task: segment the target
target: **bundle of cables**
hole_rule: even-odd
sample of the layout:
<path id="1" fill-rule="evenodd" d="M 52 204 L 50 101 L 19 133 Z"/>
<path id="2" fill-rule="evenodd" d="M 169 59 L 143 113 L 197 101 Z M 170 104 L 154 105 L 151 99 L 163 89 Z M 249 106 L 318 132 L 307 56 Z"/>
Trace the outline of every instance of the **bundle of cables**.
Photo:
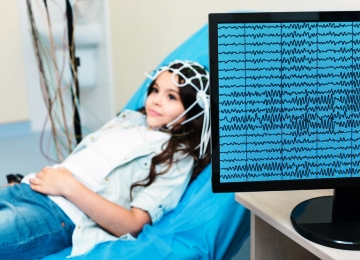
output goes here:
<path id="1" fill-rule="evenodd" d="M 43 19 L 48 32 L 48 39 L 44 39 L 40 34 L 35 21 L 31 0 L 27 0 L 27 7 L 31 28 L 31 32 L 40 78 L 40 84 L 41 90 L 47 111 L 47 117 L 44 123 L 42 134 L 40 147 L 43 154 L 49 161 L 56 163 L 61 162 L 73 149 L 81 140 L 81 125 L 79 111 L 79 92 L 77 72 L 77 68 L 79 65 L 79 59 L 75 57 L 74 33 L 75 31 L 77 0 L 71 7 L 69 0 L 66 0 L 66 10 L 62 11 L 65 24 L 62 37 L 62 47 L 55 43 L 53 26 L 51 22 L 47 1 L 43 0 L 43 6 L 37 1 L 35 1 Z M 45 151 L 44 147 L 44 133 L 48 123 L 50 123 L 52 140 L 57 154 L 51 158 L 49 151 Z M 72 78 L 69 83 L 64 81 L 64 73 L 66 66 L 70 66 Z M 62 54 L 61 62 L 57 59 L 56 50 L 60 50 Z M 69 99 L 71 108 L 68 108 Z M 56 5 L 56 1 L 53 1 Z"/>

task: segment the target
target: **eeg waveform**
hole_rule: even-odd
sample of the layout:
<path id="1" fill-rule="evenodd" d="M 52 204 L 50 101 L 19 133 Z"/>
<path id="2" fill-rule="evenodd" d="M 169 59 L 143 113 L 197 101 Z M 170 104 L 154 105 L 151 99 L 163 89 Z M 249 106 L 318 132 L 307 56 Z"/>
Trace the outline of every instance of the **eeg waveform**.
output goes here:
<path id="1" fill-rule="evenodd" d="M 218 61 L 219 113 L 220 182 L 241 182 L 351 177 L 360 177 L 360 22 L 300 22 L 296 23 L 272 23 L 218 24 Z"/>

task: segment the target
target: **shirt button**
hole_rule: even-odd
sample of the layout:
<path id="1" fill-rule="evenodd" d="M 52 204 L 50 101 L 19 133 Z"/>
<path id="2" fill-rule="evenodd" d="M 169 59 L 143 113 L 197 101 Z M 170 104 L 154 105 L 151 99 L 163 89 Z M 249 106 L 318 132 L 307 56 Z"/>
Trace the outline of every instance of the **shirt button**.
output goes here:
<path id="1" fill-rule="evenodd" d="M 106 181 L 108 181 L 108 178 L 105 178 Z"/>
<path id="2" fill-rule="evenodd" d="M 94 138 L 92 135 L 90 138 L 93 142 Z"/>
<path id="3" fill-rule="evenodd" d="M 125 117 L 127 116 L 124 114 L 122 114 L 123 119 Z"/>
<path id="4" fill-rule="evenodd" d="M 76 227 L 79 229 L 82 227 L 80 226 Z"/>

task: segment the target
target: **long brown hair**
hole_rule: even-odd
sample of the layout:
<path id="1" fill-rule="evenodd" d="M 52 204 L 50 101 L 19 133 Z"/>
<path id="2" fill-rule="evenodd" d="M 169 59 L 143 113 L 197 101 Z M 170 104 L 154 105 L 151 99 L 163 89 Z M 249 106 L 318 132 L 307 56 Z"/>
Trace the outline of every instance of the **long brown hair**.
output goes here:
<path id="1" fill-rule="evenodd" d="M 199 149 L 194 149 L 200 144 L 203 121 L 203 114 L 194 119 L 183 125 L 177 124 L 168 130 L 164 129 L 164 131 L 168 132 L 171 136 L 168 142 L 163 145 L 166 146 L 162 152 L 152 158 L 149 174 L 147 178 L 132 184 L 130 188 L 130 198 L 132 201 L 132 190 L 136 187 L 147 187 L 153 183 L 157 176 L 166 173 L 171 167 L 174 162 L 174 154 L 178 152 L 194 157 L 194 165 L 191 177 L 191 181 L 195 179 L 210 162 L 211 158 L 210 150 L 209 146 L 207 147 L 204 158 L 199 158 Z M 187 85 L 179 88 L 180 99 L 186 111 L 196 100 L 197 91 L 191 85 Z M 204 110 L 198 105 L 196 105 L 186 113 L 186 117 L 190 118 L 198 114 Z M 186 78 L 192 78 L 195 74 L 190 68 L 185 68 L 180 71 Z M 163 172 L 156 172 L 156 165 L 160 164 L 168 165 Z M 204 69 L 197 66 L 192 66 L 199 74 L 205 74 Z M 149 96 L 153 89 L 156 79 L 149 86 L 147 95 Z M 171 66 L 170 68 L 176 69 L 180 68 L 183 64 L 177 63 Z M 200 88 L 200 83 L 198 79 L 195 79 L 191 82 Z M 185 79 L 178 75 L 179 84 L 183 84 Z M 140 111 L 145 113 L 145 109 L 141 107 Z M 202 82 L 206 85 L 207 82 Z M 169 72 L 173 72 L 170 69 Z"/>

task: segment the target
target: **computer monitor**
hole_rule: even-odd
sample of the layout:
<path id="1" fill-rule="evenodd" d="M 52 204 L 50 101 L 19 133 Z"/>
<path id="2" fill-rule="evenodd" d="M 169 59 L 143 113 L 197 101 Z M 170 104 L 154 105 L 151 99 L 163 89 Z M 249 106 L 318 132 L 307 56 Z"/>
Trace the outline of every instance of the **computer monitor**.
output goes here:
<path id="1" fill-rule="evenodd" d="M 353 250 L 360 250 L 360 30 L 360 12 L 356 11 L 340 12 L 282 12 L 209 14 L 209 27 L 210 81 L 212 136 L 212 186 L 214 192 L 235 192 L 322 189 L 334 189 L 334 196 L 317 198 L 299 204 L 290 215 L 294 227 L 300 234 L 314 242 L 331 247 Z"/>

